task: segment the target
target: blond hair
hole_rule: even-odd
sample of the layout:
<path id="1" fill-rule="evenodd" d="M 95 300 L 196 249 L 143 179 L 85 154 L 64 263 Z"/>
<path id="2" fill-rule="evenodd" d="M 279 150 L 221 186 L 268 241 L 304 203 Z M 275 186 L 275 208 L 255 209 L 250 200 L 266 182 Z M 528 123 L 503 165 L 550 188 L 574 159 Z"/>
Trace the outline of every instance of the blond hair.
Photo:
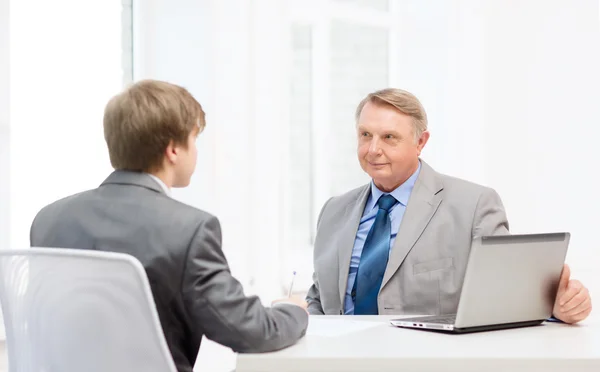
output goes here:
<path id="1" fill-rule="evenodd" d="M 412 93 L 399 89 L 391 88 L 387 88 L 369 94 L 361 101 L 356 110 L 355 116 L 357 123 L 364 106 L 369 102 L 381 105 L 389 105 L 406 115 L 413 117 L 413 130 L 416 142 L 427 129 L 427 118 L 425 110 L 419 100 Z"/>
<path id="2" fill-rule="evenodd" d="M 113 168 L 134 171 L 147 172 L 159 170 L 162 166 L 165 150 L 171 141 L 178 145 L 187 146 L 188 138 L 192 131 L 197 130 L 201 131 L 205 126 L 205 114 L 201 106 L 185 88 L 165 82 L 153 80 L 144 80 L 134 84 L 121 93 L 112 98 L 105 107 L 104 118 L 103 122 L 105 139 L 108 147 L 110 159 Z"/>

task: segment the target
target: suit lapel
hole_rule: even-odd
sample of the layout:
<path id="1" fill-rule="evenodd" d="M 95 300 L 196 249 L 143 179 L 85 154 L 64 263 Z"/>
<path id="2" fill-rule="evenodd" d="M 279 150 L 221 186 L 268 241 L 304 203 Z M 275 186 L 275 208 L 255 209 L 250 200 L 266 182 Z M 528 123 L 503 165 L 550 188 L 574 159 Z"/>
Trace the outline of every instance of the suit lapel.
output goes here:
<path id="1" fill-rule="evenodd" d="M 441 181 L 434 170 L 422 161 L 421 171 L 411 195 L 398 232 L 396 238 L 386 269 L 381 287 L 382 289 L 398 269 L 425 229 L 437 210 L 442 200 L 440 192 L 443 188 Z"/>
<path id="2" fill-rule="evenodd" d="M 347 205 L 342 218 L 343 224 L 341 230 L 340 239 L 338 243 L 339 283 L 340 300 L 343 307 L 347 283 L 351 258 L 354 244 L 360 222 L 365 206 L 370 194 L 370 183 L 364 186 L 355 202 Z"/>

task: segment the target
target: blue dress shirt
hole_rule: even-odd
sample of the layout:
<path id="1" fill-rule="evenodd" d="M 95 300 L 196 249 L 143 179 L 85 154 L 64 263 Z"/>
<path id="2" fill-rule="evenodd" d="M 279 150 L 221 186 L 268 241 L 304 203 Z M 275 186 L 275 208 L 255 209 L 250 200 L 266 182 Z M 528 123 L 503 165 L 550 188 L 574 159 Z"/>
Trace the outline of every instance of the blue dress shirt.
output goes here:
<path id="1" fill-rule="evenodd" d="M 364 209 L 357 232 L 352 252 L 344 304 L 344 314 L 349 315 L 354 314 L 354 302 L 352 298 L 351 293 L 355 281 L 362 252 L 366 237 L 373 224 L 378 211 L 377 202 L 381 196 L 386 194 L 377 188 L 371 180 L 371 192 Z M 418 168 L 410 178 L 397 188 L 390 193 L 399 202 L 390 210 L 391 230 L 390 251 L 393 246 L 410 196 L 413 189 L 421 168 L 420 161 Z"/>

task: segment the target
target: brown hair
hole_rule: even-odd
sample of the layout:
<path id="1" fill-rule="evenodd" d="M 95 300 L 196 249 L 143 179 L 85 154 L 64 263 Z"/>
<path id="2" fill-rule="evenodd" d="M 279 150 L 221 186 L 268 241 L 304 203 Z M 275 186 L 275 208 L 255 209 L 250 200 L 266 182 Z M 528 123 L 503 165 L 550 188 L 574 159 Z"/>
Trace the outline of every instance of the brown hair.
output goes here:
<path id="1" fill-rule="evenodd" d="M 201 106 L 185 88 L 165 82 L 153 80 L 144 80 L 134 84 L 118 95 L 112 98 L 105 107 L 103 124 L 105 139 L 108 147 L 111 164 L 116 169 L 146 172 L 155 171 L 161 168 L 165 150 L 171 141 L 179 145 L 187 146 L 188 137 L 194 129 L 201 131 L 205 128 L 205 114 Z"/>
<path id="2" fill-rule="evenodd" d="M 369 102 L 376 104 L 390 105 L 404 114 L 413 117 L 413 129 L 415 137 L 415 140 L 418 140 L 423 132 L 427 130 L 427 118 L 425 110 L 419 100 L 412 94 L 404 90 L 392 88 L 387 88 L 369 94 L 361 101 L 356 110 L 355 117 L 357 122 L 362 110 L 368 101 Z"/>

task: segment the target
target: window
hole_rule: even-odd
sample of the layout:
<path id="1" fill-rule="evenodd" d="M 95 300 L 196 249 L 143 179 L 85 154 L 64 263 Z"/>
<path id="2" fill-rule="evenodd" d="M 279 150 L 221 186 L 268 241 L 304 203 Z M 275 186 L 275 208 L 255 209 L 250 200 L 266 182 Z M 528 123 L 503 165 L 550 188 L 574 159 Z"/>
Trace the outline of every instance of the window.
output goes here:
<path id="1" fill-rule="evenodd" d="M 330 183 L 328 192 L 332 195 L 338 195 L 366 183 L 368 179 L 361 170 L 356 155 L 356 133 L 354 127 L 356 105 L 371 91 L 383 88 L 388 86 L 388 29 L 380 27 L 358 24 L 356 22 L 333 20 L 331 24 L 331 54 L 330 123 L 330 169 L 339 171 L 331 173 Z"/>
<path id="2" fill-rule="evenodd" d="M 103 136 L 102 119 L 104 107 L 109 99 L 131 80 L 131 0 L 116 0 L 87 3 L 71 0 L 59 0 L 54 2 L 38 1 L 33 3 L 11 2 L 10 15 L 10 140 L 9 169 L 10 195 L 9 200 L 10 248 L 20 248 L 29 246 L 29 229 L 34 216 L 43 206 L 65 196 L 98 186 L 111 170 Z"/>
<path id="3" fill-rule="evenodd" d="M 10 84 L 2 84 L 0 125 L 0 186 L 0 249 L 15 249 L 29 247 L 29 228 L 36 213 L 45 205 L 67 195 L 97 186 L 110 170 L 102 133 L 102 112 L 107 100 L 119 90 L 123 84 L 131 82 L 131 0 L 92 2 L 83 2 L 71 0 L 10 2 L 10 9 L 0 9 L 2 46 L 1 59 L 10 61 L 10 71 L 0 62 L 0 81 L 5 82 L 10 74 Z M 0 324 L 0 339 L 5 339 L 4 327 Z"/>
<path id="4" fill-rule="evenodd" d="M 290 193 L 288 218 L 289 230 L 289 239 L 297 243 L 289 248 L 305 250 L 310 247 L 311 239 L 310 232 L 314 223 L 312 203 L 313 197 L 312 187 L 314 179 L 312 169 L 313 158 L 312 123 L 312 26 L 305 24 L 293 24 L 291 36 L 292 43 L 291 76 L 291 92 L 289 154 L 289 167 L 287 189 Z"/>
<path id="5" fill-rule="evenodd" d="M 123 85 L 125 86 L 133 82 L 133 4 L 132 6 L 133 0 L 122 0 L 121 23 L 122 37 L 121 45 L 122 77 Z"/>
<path id="6" fill-rule="evenodd" d="M 370 92 L 390 86 L 395 75 L 392 69 L 394 53 L 393 1 L 328 0 L 324 1 L 290 2 L 290 65 L 291 77 L 289 149 L 288 154 L 285 223 L 285 244 L 284 255 L 287 263 L 286 274 L 295 269 L 298 273 L 295 288 L 299 290 L 306 290 L 312 282 L 312 252 L 317 220 L 322 206 L 329 197 L 343 193 L 368 182 L 369 178 L 361 169 L 356 157 L 355 108 L 363 97 Z"/>
<path id="7" fill-rule="evenodd" d="M 347 4 L 353 4 L 362 7 L 367 8 L 371 8 L 376 10 L 385 11 L 389 10 L 389 0 L 334 0 L 340 3 Z"/>

